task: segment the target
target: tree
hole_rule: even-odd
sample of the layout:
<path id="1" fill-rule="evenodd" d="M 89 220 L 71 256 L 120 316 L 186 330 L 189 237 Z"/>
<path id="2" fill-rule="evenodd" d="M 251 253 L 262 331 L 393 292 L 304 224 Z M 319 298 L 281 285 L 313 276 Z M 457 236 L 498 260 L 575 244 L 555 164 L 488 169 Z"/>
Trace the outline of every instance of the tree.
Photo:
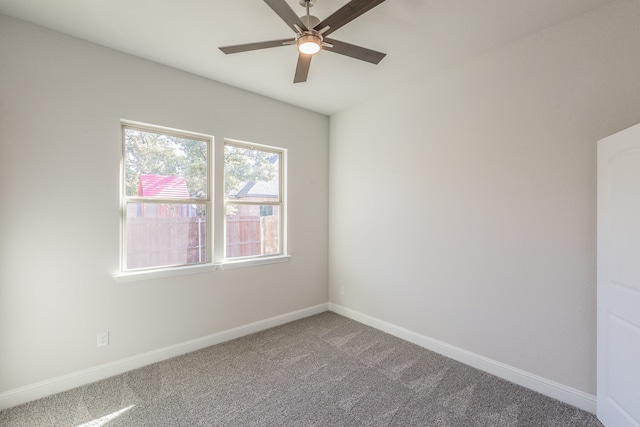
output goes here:
<path id="1" fill-rule="evenodd" d="M 279 162 L 278 154 L 266 151 L 259 150 L 232 145 L 225 145 L 224 155 L 225 175 L 224 189 L 226 198 L 238 193 L 248 182 L 269 182 L 276 178 L 278 174 Z"/>
<path id="2" fill-rule="evenodd" d="M 202 140 L 182 138 L 173 135 L 126 127 L 125 132 L 125 194 L 129 197 L 137 197 L 140 178 L 140 174 L 151 174 L 184 177 L 189 194 L 195 198 L 204 198 L 207 190 L 207 143 Z M 270 182 L 278 176 L 279 154 L 267 151 L 228 144 L 224 147 L 224 191 L 227 198 L 238 192 L 249 182 Z"/>
<path id="3" fill-rule="evenodd" d="M 185 179 L 190 197 L 201 198 L 205 197 L 207 188 L 207 143 L 201 140 L 187 139 L 171 135 L 151 132 L 127 127 L 125 131 L 125 194 L 130 197 L 137 196 L 140 174 L 151 174 L 182 177 Z"/>

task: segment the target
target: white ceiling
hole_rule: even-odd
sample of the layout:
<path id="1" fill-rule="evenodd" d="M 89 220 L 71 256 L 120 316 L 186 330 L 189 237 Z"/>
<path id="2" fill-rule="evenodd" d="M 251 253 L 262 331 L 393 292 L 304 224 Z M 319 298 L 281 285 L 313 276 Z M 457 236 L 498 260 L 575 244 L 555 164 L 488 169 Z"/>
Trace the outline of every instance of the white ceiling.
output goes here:
<path id="1" fill-rule="evenodd" d="M 387 53 L 380 64 L 374 65 L 330 52 L 322 52 L 313 58 L 307 83 L 292 84 L 297 58 L 295 47 L 286 46 L 225 56 L 217 47 L 221 46 L 292 37 L 294 32 L 261 0 L 0 0 L 0 13 L 18 18 L 128 53 L 325 114 L 332 114 L 399 85 L 461 63 L 490 50 L 500 47 L 613 1 L 605 0 L 388 0 L 332 34 L 332 38 Z M 345 4 L 348 0 L 318 0 L 311 13 L 323 19 Z M 306 13 L 296 0 L 286 0 L 300 16 Z"/>

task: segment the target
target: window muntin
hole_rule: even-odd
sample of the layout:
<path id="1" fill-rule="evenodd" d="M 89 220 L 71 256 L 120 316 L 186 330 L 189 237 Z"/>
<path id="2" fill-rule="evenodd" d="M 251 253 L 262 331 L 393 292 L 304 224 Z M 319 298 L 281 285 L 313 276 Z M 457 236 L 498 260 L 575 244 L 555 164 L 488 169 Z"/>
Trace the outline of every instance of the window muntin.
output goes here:
<path id="1" fill-rule="evenodd" d="M 273 148 L 226 141 L 224 148 L 224 177 L 225 213 L 225 259 L 231 259 L 279 255 L 283 253 L 283 196 L 282 192 L 284 151 Z"/>
<path id="2" fill-rule="evenodd" d="M 123 185 L 122 222 L 123 226 L 122 251 L 122 271 L 129 271 L 208 263 L 211 259 L 211 198 L 209 194 L 211 139 L 181 131 L 170 131 L 154 127 L 123 124 Z"/>

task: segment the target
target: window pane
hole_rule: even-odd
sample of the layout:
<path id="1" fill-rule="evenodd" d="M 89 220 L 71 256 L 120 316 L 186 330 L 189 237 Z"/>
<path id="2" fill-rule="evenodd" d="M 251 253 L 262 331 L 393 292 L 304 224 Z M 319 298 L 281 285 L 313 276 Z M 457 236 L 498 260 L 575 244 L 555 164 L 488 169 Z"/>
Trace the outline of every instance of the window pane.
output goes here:
<path id="1" fill-rule="evenodd" d="M 238 200 L 263 202 L 268 201 L 275 202 L 280 201 L 279 182 L 280 169 L 279 154 L 271 152 L 225 144 L 225 199 L 230 200 Z"/>
<path id="2" fill-rule="evenodd" d="M 207 198 L 207 145 L 206 141 L 189 139 L 127 127 L 124 129 L 125 147 L 125 195 L 129 197 L 147 197 L 167 199 Z"/>
<path id="3" fill-rule="evenodd" d="M 132 269 L 194 264 L 207 262 L 207 247 L 206 204 L 143 203 L 127 203 L 126 214 L 126 269 Z"/>
<path id="4" fill-rule="evenodd" d="M 228 204 L 226 219 L 226 258 L 269 255 L 280 254 L 280 206 L 268 206 L 239 204 Z"/>

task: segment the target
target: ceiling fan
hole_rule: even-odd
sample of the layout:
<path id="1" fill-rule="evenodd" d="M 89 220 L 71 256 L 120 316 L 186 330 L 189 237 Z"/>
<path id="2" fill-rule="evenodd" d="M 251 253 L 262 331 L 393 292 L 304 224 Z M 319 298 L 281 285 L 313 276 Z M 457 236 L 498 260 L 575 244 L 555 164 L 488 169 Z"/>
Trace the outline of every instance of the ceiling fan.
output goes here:
<path id="1" fill-rule="evenodd" d="M 386 0 L 352 0 L 328 17 L 321 21 L 316 17 L 309 14 L 309 8 L 315 4 L 316 0 L 299 0 L 300 5 L 306 7 L 306 15 L 298 17 L 285 0 L 263 0 L 296 34 L 294 38 L 283 39 L 229 46 L 219 47 L 222 52 L 229 54 L 269 48 L 287 45 L 296 45 L 299 52 L 294 79 L 294 83 L 306 82 L 312 57 L 322 49 L 368 62 L 377 65 L 387 54 L 325 37 L 333 32 L 385 1 Z"/>

